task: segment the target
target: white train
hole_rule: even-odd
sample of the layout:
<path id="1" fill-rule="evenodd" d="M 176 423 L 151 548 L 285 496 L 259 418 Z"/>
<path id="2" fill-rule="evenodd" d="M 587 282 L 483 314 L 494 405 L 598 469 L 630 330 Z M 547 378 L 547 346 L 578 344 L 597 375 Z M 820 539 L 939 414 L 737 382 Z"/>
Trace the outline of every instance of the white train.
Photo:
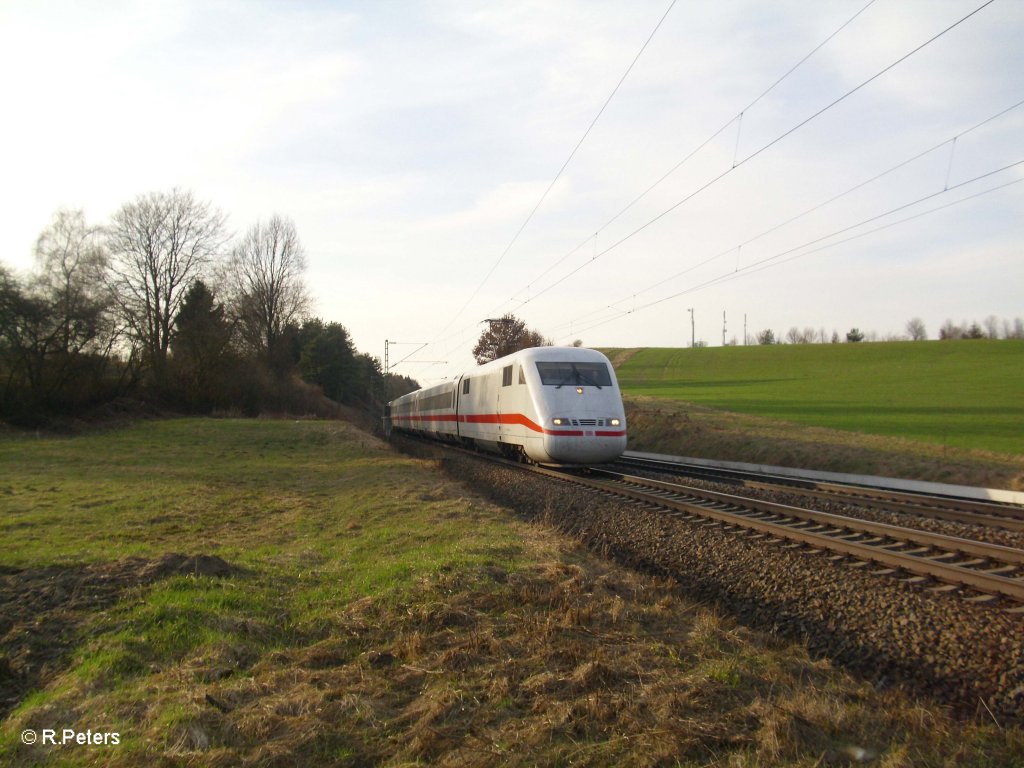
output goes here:
<path id="1" fill-rule="evenodd" d="M 607 358 L 597 350 L 567 347 L 538 347 L 523 350 L 483 365 L 448 382 L 402 396 L 386 405 L 384 420 L 385 431 L 404 430 L 477 447 L 513 458 L 543 464 L 589 464 L 613 461 L 626 449 L 626 421 L 621 395 L 613 369 Z"/>

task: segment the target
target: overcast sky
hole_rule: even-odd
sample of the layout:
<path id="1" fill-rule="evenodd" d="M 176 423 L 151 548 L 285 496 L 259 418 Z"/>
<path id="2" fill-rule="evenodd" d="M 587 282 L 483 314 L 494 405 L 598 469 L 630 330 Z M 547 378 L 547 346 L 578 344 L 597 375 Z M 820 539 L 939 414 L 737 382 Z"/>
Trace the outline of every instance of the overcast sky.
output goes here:
<path id="1" fill-rule="evenodd" d="M 1023 106 L 1024 71 L 1024 1 L 996 0 L 893 67 L 885 69 L 982 6 L 985 0 L 755 0 L 590 2 L 47 2 L 0 0 L 0 169 L 0 261 L 21 271 L 31 268 L 33 243 L 58 207 L 83 208 L 90 223 L 103 224 L 118 207 L 143 193 L 182 187 L 224 210 L 235 233 L 276 212 L 293 218 L 306 250 L 316 315 L 345 324 L 359 349 L 383 358 L 384 340 L 433 343 L 417 355 L 398 370 L 427 382 L 466 368 L 483 319 L 511 311 L 560 344 L 581 338 L 587 346 L 684 346 L 690 343 L 692 307 L 697 339 L 721 345 L 724 311 L 727 341 L 769 327 L 782 336 L 791 326 L 900 333 L 910 317 L 921 316 L 933 338 L 944 320 L 1024 317 L 1024 183 L 1024 133 Z M 543 195 L 606 102 L 607 106 L 544 199 Z M 396 345 L 392 362 L 416 348 Z"/>

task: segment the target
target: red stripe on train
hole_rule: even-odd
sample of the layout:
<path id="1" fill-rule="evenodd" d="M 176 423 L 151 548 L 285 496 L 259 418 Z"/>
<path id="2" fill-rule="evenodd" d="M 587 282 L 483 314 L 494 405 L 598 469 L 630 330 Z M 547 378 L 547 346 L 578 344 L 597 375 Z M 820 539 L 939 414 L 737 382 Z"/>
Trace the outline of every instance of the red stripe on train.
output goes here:
<path id="1" fill-rule="evenodd" d="M 457 421 L 461 423 L 480 424 L 520 425 L 528 428 L 533 431 L 554 436 L 584 437 L 586 432 L 579 430 L 553 430 L 544 428 L 522 414 L 469 414 L 456 416 L 452 414 L 440 414 L 436 415 L 392 415 L 392 420 L 403 420 L 417 422 L 452 422 Z M 626 435 L 625 429 L 618 431 L 595 431 L 593 436 L 606 437 L 622 437 Z"/>

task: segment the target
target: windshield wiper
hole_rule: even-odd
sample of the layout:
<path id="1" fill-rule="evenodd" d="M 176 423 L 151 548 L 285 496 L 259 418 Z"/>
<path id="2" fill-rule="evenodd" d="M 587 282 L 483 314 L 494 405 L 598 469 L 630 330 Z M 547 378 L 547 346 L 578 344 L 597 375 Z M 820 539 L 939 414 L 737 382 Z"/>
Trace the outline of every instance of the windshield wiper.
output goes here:
<path id="1" fill-rule="evenodd" d="M 577 385 L 583 384 L 593 386 L 599 390 L 603 387 L 587 375 L 576 368 L 575 364 L 571 364 L 571 373 L 554 388 L 559 389 L 564 385 L 570 383 L 573 378 Z"/>

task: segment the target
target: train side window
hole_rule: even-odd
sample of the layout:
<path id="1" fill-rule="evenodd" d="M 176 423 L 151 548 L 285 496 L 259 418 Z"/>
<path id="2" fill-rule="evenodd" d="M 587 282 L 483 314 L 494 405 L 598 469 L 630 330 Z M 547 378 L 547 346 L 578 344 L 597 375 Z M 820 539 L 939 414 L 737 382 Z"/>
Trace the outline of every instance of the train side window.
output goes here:
<path id="1" fill-rule="evenodd" d="M 470 379 L 464 377 L 462 387 L 462 395 L 468 395 L 470 390 Z"/>
<path id="2" fill-rule="evenodd" d="M 519 371 L 518 382 L 521 386 L 526 384 L 524 371 L 524 367 L 520 364 Z"/>
<path id="3" fill-rule="evenodd" d="M 511 386 L 513 377 L 513 367 L 514 366 L 510 365 L 503 368 L 502 373 L 502 386 L 504 387 Z"/>

